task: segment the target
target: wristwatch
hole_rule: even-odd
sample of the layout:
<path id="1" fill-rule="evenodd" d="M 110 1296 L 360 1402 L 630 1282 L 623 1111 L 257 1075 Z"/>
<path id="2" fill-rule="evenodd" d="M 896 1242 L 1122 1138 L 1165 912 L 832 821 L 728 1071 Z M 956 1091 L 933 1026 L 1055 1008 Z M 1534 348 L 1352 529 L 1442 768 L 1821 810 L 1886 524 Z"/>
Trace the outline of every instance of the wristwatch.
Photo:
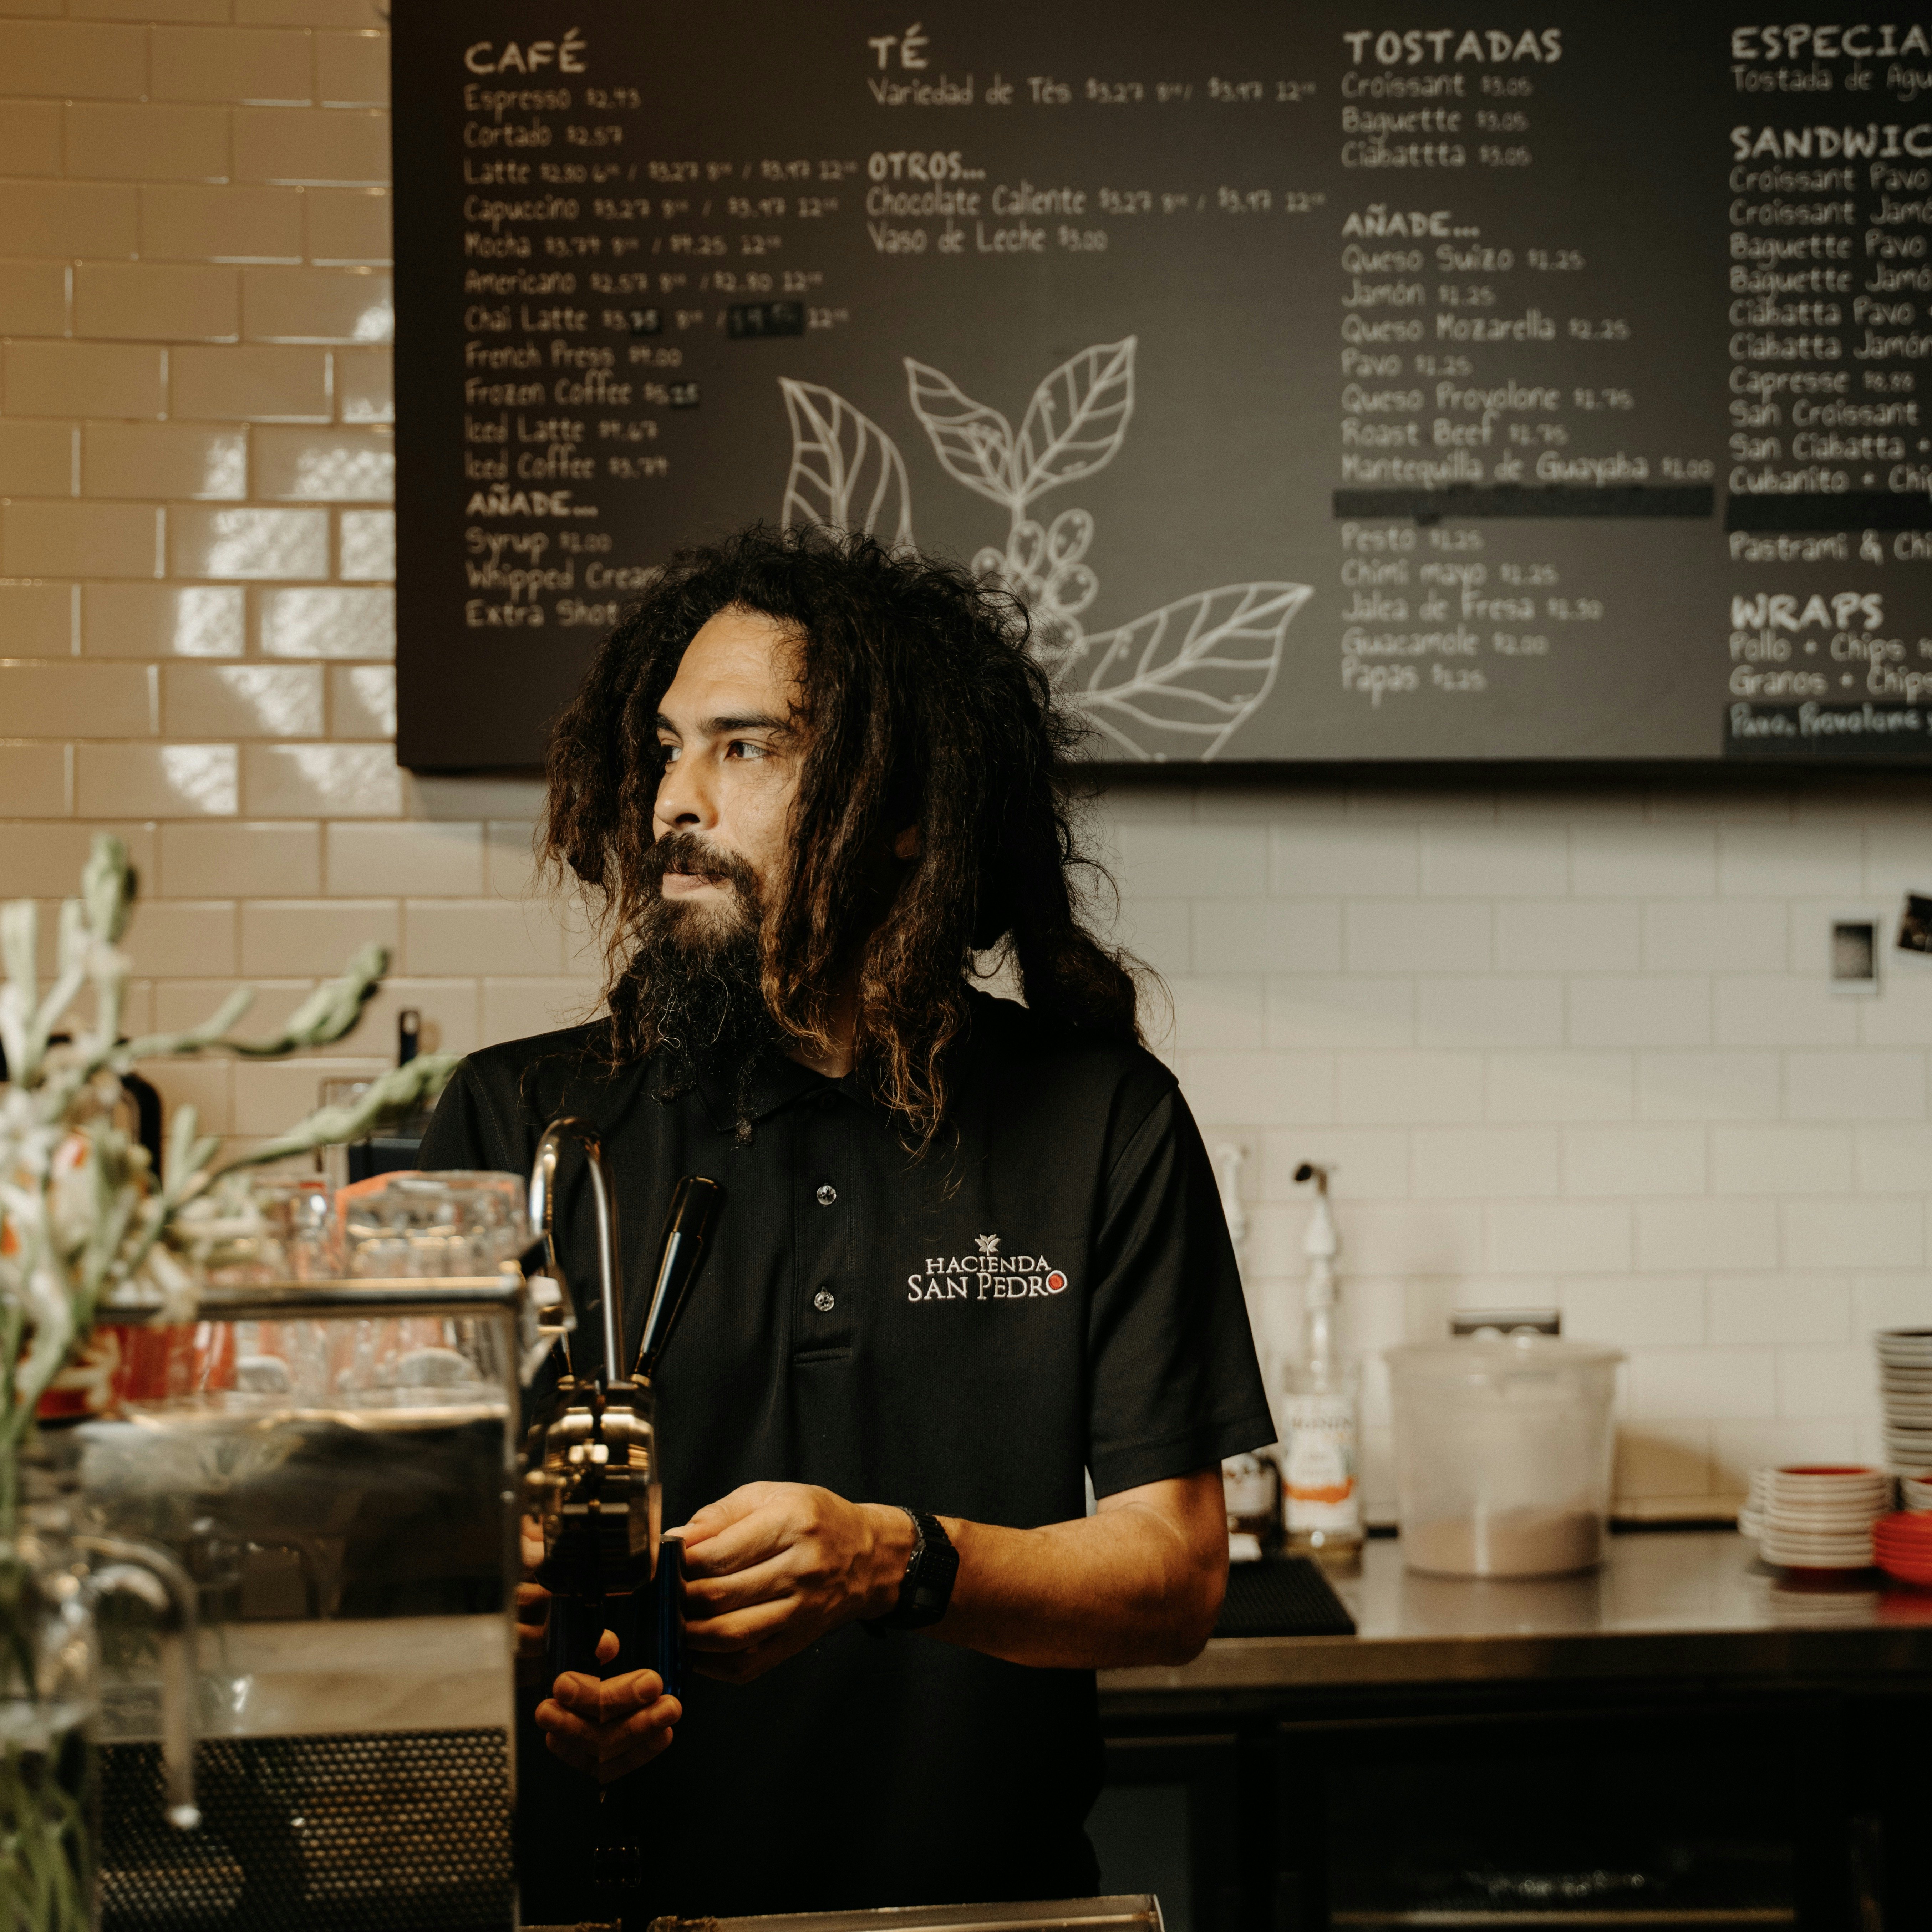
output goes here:
<path id="1" fill-rule="evenodd" d="M 872 1635 L 882 1636 L 887 1629 L 916 1629 L 937 1623 L 946 1612 L 959 1564 L 959 1556 L 938 1519 L 926 1512 L 900 1504 L 913 1522 L 916 1540 L 904 1575 L 897 1606 L 882 1618 L 866 1620 L 866 1627 Z"/>

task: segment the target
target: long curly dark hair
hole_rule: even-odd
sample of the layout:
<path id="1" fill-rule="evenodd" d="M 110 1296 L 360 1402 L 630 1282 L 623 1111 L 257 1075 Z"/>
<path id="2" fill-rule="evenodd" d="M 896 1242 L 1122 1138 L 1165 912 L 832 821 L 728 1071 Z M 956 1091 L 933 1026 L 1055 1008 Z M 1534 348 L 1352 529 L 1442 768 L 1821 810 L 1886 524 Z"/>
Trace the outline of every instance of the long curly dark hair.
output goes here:
<path id="1" fill-rule="evenodd" d="M 729 607 L 764 614 L 789 634 L 799 651 L 806 741 L 786 877 L 766 881 L 770 906 L 760 934 L 761 991 L 778 1028 L 810 1050 L 829 1051 L 836 986 L 855 962 L 858 970 L 857 1063 L 923 1148 L 946 1112 L 948 1050 L 967 1025 L 971 958 L 1009 952 L 1029 1008 L 1067 1027 L 1112 1041 L 1138 1039 L 1136 963 L 1086 928 L 1071 881 L 1078 870 L 1106 876 L 1076 842 L 1065 764 L 1079 736 L 1026 646 L 1027 619 L 1016 602 L 952 564 L 886 548 L 864 536 L 755 526 L 718 544 L 676 553 L 602 645 L 580 692 L 553 728 L 539 856 L 582 880 L 599 920 L 607 968 L 605 1046 L 614 1064 L 633 1063 L 658 1046 L 650 1004 L 625 975 L 648 899 L 652 805 L 663 767 L 656 716 L 688 643 L 709 617 Z M 866 862 L 880 841 L 912 824 L 921 840 L 883 922 L 866 934 L 878 906 Z"/>

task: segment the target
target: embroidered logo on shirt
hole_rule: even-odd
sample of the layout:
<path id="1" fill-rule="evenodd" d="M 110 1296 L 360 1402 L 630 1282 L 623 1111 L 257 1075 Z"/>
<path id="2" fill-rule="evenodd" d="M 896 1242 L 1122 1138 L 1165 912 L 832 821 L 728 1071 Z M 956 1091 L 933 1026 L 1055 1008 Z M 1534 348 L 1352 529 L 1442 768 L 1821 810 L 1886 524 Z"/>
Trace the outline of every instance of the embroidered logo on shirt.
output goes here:
<path id="1" fill-rule="evenodd" d="M 976 1255 L 965 1257 L 941 1256 L 926 1257 L 923 1270 L 907 1276 L 909 1302 L 954 1300 L 1014 1300 L 1058 1295 L 1069 1286 L 1068 1276 L 1043 1256 L 1000 1254 L 1001 1238 L 995 1233 L 976 1235 Z"/>

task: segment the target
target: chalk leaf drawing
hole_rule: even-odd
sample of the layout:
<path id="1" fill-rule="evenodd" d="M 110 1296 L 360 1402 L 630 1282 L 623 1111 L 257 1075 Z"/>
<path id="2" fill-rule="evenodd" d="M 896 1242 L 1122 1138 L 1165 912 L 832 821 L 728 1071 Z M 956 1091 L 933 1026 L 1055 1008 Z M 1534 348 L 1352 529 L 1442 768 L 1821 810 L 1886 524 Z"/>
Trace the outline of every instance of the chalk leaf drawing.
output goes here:
<path id="1" fill-rule="evenodd" d="M 1049 488 L 1091 474 L 1109 464 L 1121 446 L 1133 410 L 1135 338 L 1119 343 L 1090 347 L 1061 365 L 1039 385 L 1022 424 L 1016 447 L 1016 498 L 1023 505 Z"/>
<path id="2" fill-rule="evenodd" d="M 1256 582 L 1222 586 L 1185 597 L 1114 630 L 1087 633 L 1082 619 L 1100 595 L 1099 576 L 1085 560 L 1095 536 L 1094 519 L 1084 508 L 1066 509 L 1045 525 L 1029 512 L 1040 496 L 1102 470 L 1119 454 L 1134 409 L 1136 338 L 1082 350 L 1038 384 L 1016 434 L 1006 415 L 965 394 L 946 373 L 906 357 L 910 403 L 944 472 L 972 492 L 1006 508 L 1010 522 L 1004 547 L 986 546 L 972 560 L 975 574 L 999 581 L 1024 602 L 1031 618 L 1030 646 L 1066 699 L 1122 754 L 1145 760 L 1213 760 L 1268 696 L 1278 676 L 1287 627 L 1312 592 L 1303 584 Z M 887 434 L 828 388 L 782 379 L 794 446 L 781 520 L 787 528 L 814 523 L 878 533 L 890 522 L 898 546 L 913 543 L 909 488 L 900 451 Z"/>
<path id="3" fill-rule="evenodd" d="M 1010 424 L 1000 412 L 970 400 L 944 374 L 909 358 L 905 360 L 914 410 L 926 430 L 940 463 L 950 475 L 970 490 L 996 502 L 1011 507 L 1014 501 L 1015 440 Z"/>
<path id="4" fill-rule="evenodd" d="M 896 442 L 868 418 L 826 387 L 780 379 L 792 429 L 793 454 L 781 520 L 784 526 L 818 524 L 879 534 L 888 530 L 894 547 L 909 547 L 913 541 L 910 495 L 903 460 Z"/>
<path id="5" fill-rule="evenodd" d="M 1067 361 L 1038 384 L 1017 435 L 1000 411 L 970 398 L 944 373 L 908 357 L 905 360 L 911 404 L 944 468 L 965 487 L 1006 507 L 1016 519 L 1045 490 L 1098 471 L 1118 453 L 1134 406 L 1133 368 L 1136 338 L 1090 347 Z"/>
<path id="6" fill-rule="evenodd" d="M 1098 730 L 1134 758 L 1159 761 L 1176 741 L 1198 746 L 1196 755 L 1204 760 L 1216 758 L 1233 733 L 1265 700 L 1277 676 L 1286 627 L 1312 593 L 1310 586 L 1251 582 L 1196 593 L 1108 633 L 1089 637 L 1086 676 L 1066 693 Z"/>

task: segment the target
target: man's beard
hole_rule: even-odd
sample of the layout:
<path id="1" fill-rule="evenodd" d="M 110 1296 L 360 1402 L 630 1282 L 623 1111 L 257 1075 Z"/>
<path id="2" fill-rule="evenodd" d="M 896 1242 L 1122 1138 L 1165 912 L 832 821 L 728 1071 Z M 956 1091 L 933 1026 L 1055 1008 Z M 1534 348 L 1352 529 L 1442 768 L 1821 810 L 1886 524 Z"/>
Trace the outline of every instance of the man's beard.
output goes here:
<path id="1" fill-rule="evenodd" d="M 762 992 L 760 939 L 764 910 L 757 876 L 746 862 L 686 832 L 663 834 L 647 854 L 644 868 L 645 903 L 634 952 L 612 1000 L 613 1012 L 630 1036 L 650 1038 L 663 1076 L 660 1097 L 670 1098 L 693 1086 L 701 1068 L 730 1082 L 739 1137 L 749 1138 L 751 1095 L 756 1072 L 788 1038 L 772 1018 Z M 662 883 L 667 872 L 694 874 L 729 890 L 722 904 L 664 896 Z"/>

